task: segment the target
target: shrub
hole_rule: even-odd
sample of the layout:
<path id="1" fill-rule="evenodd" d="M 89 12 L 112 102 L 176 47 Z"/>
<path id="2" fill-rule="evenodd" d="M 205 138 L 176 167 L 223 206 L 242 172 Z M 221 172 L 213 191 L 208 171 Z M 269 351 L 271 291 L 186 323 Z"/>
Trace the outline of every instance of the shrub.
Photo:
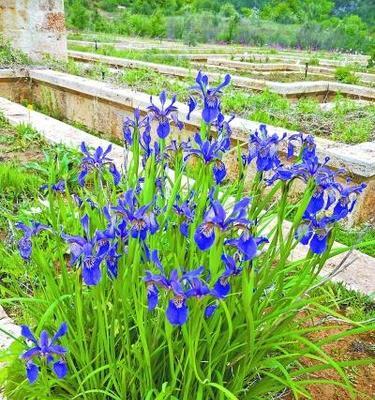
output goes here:
<path id="1" fill-rule="evenodd" d="M 9 41 L 5 40 L 0 33 L 0 67 L 4 67 L 15 66 L 19 64 L 30 64 L 30 60 L 25 54 L 18 50 L 14 49 L 11 45 Z"/>
<path id="2" fill-rule="evenodd" d="M 230 82 L 229 74 L 217 88 L 208 88 L 208 78 L 200 73 L 196 79 L 197 86 L 189 101 L 189 115 L 201 103 L 201 128 L 192 141 L 169 140 L 173 129 L 179 137 L 182 125 L 178 118 L 175 100 L 167 101 L 165 92 L 160 93 L 159 102 L 150 104 L 146 117 L 136 110 L 134 117 L 124 120 L 124 171 L 120 172 L 110 157 L 111 147 L 91 150 L 81 143 L 82 159 L 76 185 L 60 183 L 57 171 L 49 176 L 46 201 L 40 202 L 40 223 L 24 218 L 15 227 L 19 232 L 18 251 L 10 247 L 9 252 L 19 264 L 20 256 L 27 264 L 25 285 L 14 282 L 7 289 L 11 297 L 1 300 L 1 304 L 16 304 L 26 343 L 18 338 L 1 360 L 7 362 L 2 375 L 6 396 L 25 399 L 69 399 L 82 397 L 88 400 L 108 399 L 236 399 L 248 397 L 270 399 L 288 387 L 295 397 L 308 395 L 307 386 L 318 381 L 313 374 L 332 367 L 342 382 L 330 381 L 354 393 L 343 368 L 363 364 L 368 360 L 334 361 L 322 346 L 351 334 L 372 329 L 370 321 L 355 325 L 352 329 L 312 342 L 311 335 L 326 328 L 317 323 L 327 312 L 336 314 L 320 304 L 320 297 L 313 289 L 322 284 L 316 279 L 328 258 L 347 249 L 332 248 L 337 223 L 348 215 L 365 185 L 347 186 L 336 181 L 336 173 L 318 162 L 312 136 L 296 135 L 288 139 L 270 134 L 264 125 L 249 136 L 249 148 L 234 154 L 233 162 L 237 160 L 237 180 L 230 180 L 223 160 L 232 155 L 230 122 L 220 112 L 220 93 Z M 295 161 L 289 165 L 282 165 L 278 152 L 279 146 L 287 146 L 289 158 L 299 148 Z M 297 179 L 303 186 L 303 191 L 294 204 L 290 202 L 291 187 Z M 300 257 L 291 256 L 299 242 L 307 249 Z M 248 181 L 249 164 L 255 172 Z M 218 129 L 214 137 L 211 132 L 212 125 Z M 155 130 L 151 138 L 151 123 Z"/>
<path id="3" fill-rule="evenodd" d="M 340 66 L 342 67 L 337 67 L 335 71 L 335 79 L 344 83 L 351 84 L 358 84 L 359 80 L 358 76 L 354 73 L 350 67 L 344 66 Z"/>

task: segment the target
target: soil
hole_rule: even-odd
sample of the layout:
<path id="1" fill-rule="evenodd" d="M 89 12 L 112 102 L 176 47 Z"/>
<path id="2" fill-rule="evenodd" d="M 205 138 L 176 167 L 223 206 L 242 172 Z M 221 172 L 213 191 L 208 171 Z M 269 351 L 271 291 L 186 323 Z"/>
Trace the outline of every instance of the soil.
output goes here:
<path id="1" fill-rule="evenodd" d="M 344 369 L 356 392 L 355 400 L 371 400 L 375 399 L 375 331 L 369 333 L 350 336 L 323 346 L 322 349 L 336 361 L 343 361 L 373 358 L 374 362 L 369 365 L 352 367 Z M 325 384 L 313 384 L 308 387 L 312 400 L 353 400 L 349 393 L 344 389 L 335 385 Z M 353 327 L 343 323 L 330 329 L 310 335 L 310 339 L 314 341 L 320 340 L 328 336 L 337 334 Z M 340 381 L 339 375 L 333 370 L 325 370 L 313 374 L 309 377 L 328 380 L 332 379 Z M 293 395 L 289 393 L 282 400 L 294 400 Z M 310 360 L 304 360 L 303 363 L 308 366 L 314 363 Z"/>
<path id="2" fill-rule="evenodd" d="M 12 144 L 7 143 L 7 138 L 11 138 L 18 134 L 16 132 L 12 127 L 4 127 L 0 126 L 0 162 L 18 161 L 21 164 L 26 163 L 32 161 L 36 161 L 44 159 L 43 153 L 41 147 L 38 143 L 34 144 L 28 144 L 26 148 Z M 11 140 L 8 141 L 11 142 Z"/>

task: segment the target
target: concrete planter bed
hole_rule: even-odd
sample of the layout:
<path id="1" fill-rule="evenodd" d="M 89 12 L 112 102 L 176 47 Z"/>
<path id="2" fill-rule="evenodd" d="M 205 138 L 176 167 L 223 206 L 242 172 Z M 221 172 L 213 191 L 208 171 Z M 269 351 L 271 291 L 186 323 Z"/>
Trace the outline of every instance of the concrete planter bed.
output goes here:
<path id="1" fill-rule="evenodd" d="M 9 70 L 0 72 L 0 96 L 19 102 L 23 101 L 38 104 L 64 119 L 82 124 L 91 130 L 105 133 L 111 137 L 120 139 L 122 123 L 124 115 L 131 115 L 137 106 L 144 112 L 149 103 L 149 95 L 142 93 L 116 87 L 107 83 L 47 70 L 30 69 L 19 73 L 15 73 Z M 344 167 L 356 182 L 367 182 L 367 187 L 351 223 L 359 223 L 372 220 L 375 216 L 375 142 L 368 142 L 355 145 L 348 145 L 321 138 L 317 138 L 318 153 L 322 160 L 327 156 L 331 157 L 330 166 L 338 168 Z M 237 118 L 232 122 L 233 134 L 233 144 L 246 145 L 249 132 L 256 130 L 259 126 L 258 122 Z M 199 126 L 199 114 L 193 113 L 190 121 L 186 121 L 187 107 L 183 104 L 178 104 L 179 110 L 183 112 L 180 116 L 185 124 L 185 134 L 190 135 L 196 131 Z M 281 135 L 285 132 L 289 135 L 296 133 L 285 129 L 271 126 L 271 130 Z"/>
<path id="2" fill-rule="evenodd" d="M 214 52 L 223 54 L 227 53 L 242 61 L 267 62 L 271 60 L 277 61 L 302 63 L 307 62 L 313 57 L 319 57 L 319 65 L 333 67 L 355 64 L 365 66 L 367 65 L 369 57 L 365 55 L 342 54 L 335 59 L 329 59 L 327 53 L 320 57 L 319 53 L 312 53 L 297 51 L 288 51 L 280 50 L 275 53 L 271 50 L 267 50 L 260 48 L 243 46 L 211 45 L 199 45 L 195 47 L 190 47 L 177 42 L 157 42 L 147 41 L 139 42 L 122 40 L 116 43 L 112 42 L 100 42 L 76 40 L 69 40 L 69 45 L 84 46 L 89 46 L 94 48 L 97 44 L 98 48 L 106 46 L 121 50 L 155 50 L 170 50 L 183 56 L 194 58 L 198 55 L 208 57 L 215 56 Z"/>
<path id="3" fill-rule="evenodd" d="M 263 63 L 255 64 L 246 62 L 229 60 L 217 58 L 208 58 L 207 64 L 215 66 L 234 68 L 232 70 L 246 71 L 279 72 L 294 72 L 305 73 L 305 65 L 296 63 L 295 64 L 289 63 Z M 319 74 L 331 76 L 333 77 L 335 70 L 331 68 L 319 66 L 308 66 L 308 73 L 313 74 Z M 375 74 L 370 73 L 356 72 L 355 74 L 361 81 L 369 83 L 375 82 Z"/>
<path id="4" fill-rule="evenodd" d="M 258 91 L 266 89 L 292 99 L 297 99 L 303 97 L 311 97 L 327 101 L 331 99 L 338 93 L 351 98 L 366 100 L 375 100 L 375 89 L 354 85 L 350 85 L 337 82 L 322 81 L 310 82 L 278 83 L 270 81 L 253 79 L 237 76 L 232 76 L 232 85 L 236 87 Z M 69 57 L 75 60 L 85 62 L 100 62 L 114 67 L 127 68 L 147 68 L 156 71 L 161 74 L 179 77 L 188 77 L 193 75 L 198 71 L 190 70 L 185 68 L 166 65 L 106 56 L 83 52 L 69 51 Z M 212 79 L 219 79 L 222 74 L 216 73 L 210 73 Z"/>

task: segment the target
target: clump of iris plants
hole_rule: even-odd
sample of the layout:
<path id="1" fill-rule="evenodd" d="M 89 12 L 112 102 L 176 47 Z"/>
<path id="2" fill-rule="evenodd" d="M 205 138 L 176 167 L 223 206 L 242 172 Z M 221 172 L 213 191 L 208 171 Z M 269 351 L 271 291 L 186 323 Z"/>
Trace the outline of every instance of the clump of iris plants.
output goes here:
<path id="1" fill-rule="evenodd" d="M 321 347 L 337 337 L 326 337 L 323 342 L 313 343 L 308 335 L 323 328 L 311 322 L 333 311 L 321 305 L 319 296 L 312 289 L 321 285 L 319 276 L 327 259 L 348 250 L 344 247 L 333 247 L 336 225 L 351 213 L 365 185 L 354 185 L 345 179 L 345 171 L 331 169 L 318 158 L 313 137 L 303 134 L 279 137 L 262 124 L 256 132 L 249 132 L 248 148 L 232 147 L 231 119 L 222 114 L 220 99 L 223 89 L 231 83 L 229 74 L 218 87 L 210 87 L 208 77 L 199 72 L 188 105 L 188 118 L 193 112 L 202 119 L 201 128 L 188 140 L 179 139 L 183 128 L 175 96 L 169 101 L 164 91 L 143 116 L 139 110 L 123 121 L 124 160 L 111 159 L 111 147 L 92 149 L 82 142 L 82 160 L 79 174 L 67 183 L 54 173 L 41 192 L 39 221 L 22 221 L 16 226 L 24 232 L 17 247 L 10 250 L 15 260 L 25 259 L 26 284 L 12 287 L 12 300 L 30 327 L 23 327 L 22 334 L 34 347 L 22 349 L 20 364 L 18 352 L 10 361 L 5 390 L 15 398 L 32 399 L 37 395 L 55 399 L 233 399 L 270 399 L 288 389 L 295 398 L 308 395 L 307 386 L 317 380 L 310 374 L 333 367 L 341 380 L 338 384 L 354 393 L 343 368 L 366 361 L 334 361 Z M 227 174 L 227 161 L 238 164 L 238 177 L 232 181 Z M 340 337 L 369 329 L 365 323 L 342 333 Z M 292 196 L 296 181 L 304 188 Z M 283 148 L 288 148 L 286 160 L 280 157 Z M 301 256 L 295 258 L 295 249 L 302 246 Z M 46 329 L 58 332 L 50 339 Z M 38 341 L 30 329 L 41 335 Z M 10 372 L 20 375 L 13 379 Z M 18 386 L 10 384 L 18 379 Z"/>

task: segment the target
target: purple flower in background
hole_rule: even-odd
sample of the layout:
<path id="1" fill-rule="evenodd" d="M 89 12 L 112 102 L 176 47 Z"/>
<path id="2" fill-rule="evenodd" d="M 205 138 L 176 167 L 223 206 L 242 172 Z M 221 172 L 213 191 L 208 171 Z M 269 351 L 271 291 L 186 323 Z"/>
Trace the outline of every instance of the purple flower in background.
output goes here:
<path id="1" fill-rule="evenodd" d="M 160 147 L 158 142 L 156 142 L 152 143 L 152 140 L 150 132 L 145 130 L 140 137 L 140 142 L 139 142 L 143 151 L 142 162 L 143 167 L 145 166 L 148 159 L 153 155 L 154 155 L 156 160 L 159 161 L 160 153 Z"/>
<path id="2" fill-rule="evenodd" d="M 325 165 L 329 162 L 329 157 L 326 158 L 324 163 L 320 165 L 318 158 L 315 156 L 310 157 L 289 167 L 284 167 L 282 166 L 278 167 L 273 177 L 266 181 L 269 185 L 278 180 L 287 181 L 298 178 L 307 183 L 310 179 L 314 179 L 315 183 L 324 187 L 327 188 L 335 185 L 335 177 L 344 171 L 342 170 L 333 171 Z"/>
<path id="3" fill-rule="evenodd" d="M 215 228 L 224 231 L 231 229 L 235 226 L 246 227 L 250 226 L 250 221 L 246 218 L 248 206 L 250 202 L 250 198 L 244 198 L 234 205 L 232 213 L 227 216 L 227 214 L 220 202 L 211 198 L 210 199 L 210 208 L 205 214 L 203 221 L 197 228 L 195 233 L 194 238 L 200 250 L 207 250 L 214 244 L 216 235 L 215 232 Z"/>
<path id="4" fill-rule="evenodd" d="M 60 193 L 65 193 L 66 188 L 66 184 L 64 180 L 60 180 L 55 184 L 50 185 L 50 186 L 46 184 L 41 186 L 40 189 L 41 191 L 47 190 L 50 188 L 53 192 Z"/>
<path id="5" fill-rule="evenodd" d="M 21 357 L 26 363 L 26 374 L 28 379 L 31 384 L 35 382 L 39 375 L 39 366 L 34 361 L 35 357 L 45 361 L 49 366 L 52 362 L 53 364 L 52 368 L 58 379 L 61 379 L 65 377 L 68 371 L 64 357 L 67 352 L 66 348 L 55 343 L 68 332 L 66 323 L 62 323 L 54 336 L 51 339 L 47 331 L 42 331 L 39 340 L 36 339 L 30 328 L 24 325 L 21 326 L 21 335 L 34 344 L 33 347 L 30 348 L 21 355 Z"/>
<path id="6" fill-rule="evenodd" d="M 181 217 L 182 221 L 180 225 L 180 231 L 183 236 L 188 237 L 188 230 L 191 223 L 193 221 L 196 204 L 192 200 L 195 192 L 191 192 L 187 200 L 180 202 L 180 197 L 178 194 L 176 197 L 176 201 L 174 205 L 173 204 L 173 209 L 178 216 Z"/>
<path id="7" fill-rule="evenodd" d="M 22 238 L 18 242 L 18 248 L 21 256 L 24 260 L 29 261 L 32 253 L 32 237 L 38 235 L 41 231 L 50 229 L 48 226 L 38 222 L 32 221 L 30 227 L 21 222 L 16 223 L 16 228 L 22 230 L 24 234 Z"/>
<path id="8" fill-rule="evenodd" d="M 165 106 L 167 99 L 166 92 L 162 91 L 159 96 L 159 98 L 161 105 L 160 109 L 154 104 L 151 96 L 150 100 L 151 104 L 148 108 L 149 112 L 150 122 L 155 120 L 158 122 L 157 131 L 156 129 L 158 135 L 161 139 L 165 139 L 169 134 L 171 130 L 171 121 L 180 131 L 183 127 L 183 123 L 178 120 L 178 114 L 177 116 L 178 109 L 174 104 L 176 101 L 176 96 L 173 96 L 170 105 L 166 107 Z"/>
<path id="9" fill-rule="evenodd" d="M 70 246 L 71 257 L 70 264 L 73 265 L 78 262 L 82 268 L 82 277 L 86 285 L 91 286 L 97 285 L 100 281 L 102 276 L 100 266 L 109 248 L 109 242 L 98 242 L 96 237 L 90 239 L 89 226 L 89 218 L 86 214 L 80 221 L 85 233 L 85 237 L 79 236 L 75 236 L 63 234 L 62 237 Z"/>
<path id="10" fill-rule="evenodd" d="M 143 206 L 139 206 L 133 190 L 131 189 L 124 194 L 123 198 L 120 198 L 116 207 L 112 207 L 112 209 L 124 217 L 130 227 L 130 233 L 133 238 L 138 238 L 141 240 L 145 240 L 148 233 L 154 234 L 159 228 L 154 212 L 150 210 L 153 202 Z"/>
<path id="11" fill-rule="evenodd" d="M 106 157 L 110 152 L 112 148 L 112 145 L 109 145 L 105 151 L 99 146 L 92 155 L 87 148 L 83 141 L 81 144 L 81 150 L 84 155 L 81 161 L 81 170 L 78 176 L 78 182 L 80 186 L 84 186 L 87 175 L 93 171 L 101 171 L 107 166 L 109 167 L 109 171 L 112 175 L 114 180 L 115 185 L 118 185 L 121 179 L 121 176 L 115 165 L 110 158 Z"/>
<path id="12" fill-rule="evenodd" d="M 191 114 L 195 109 L 197 105 L 197 102 L 195 98 L 191 96 L 189 96 L 188 105 L 189 111 L 187 115 L 187 120 L 190 120 L 190 116 Z"/>
<path id="13" fill-rule="evenodd" d="M 198 132 L 194 137 L 195 142 L 198 147 L 192 147 L 191 143 L 186 143 L 184 147 L 185 156 L 183 157 L 186 162 L 190 157 L 194 156 L 198 158 L 203 161 L 206 165 L 213 164 L 213 173 L 215 180 L 217 184 L 221 183 L 224 179 L 226 175 L 226 168 L 224 163 L 221 159 L 223 153 L 229 149 L 227 137 L 220 140 L 211 139 L 203 141 L 201 136 Z"/>
<path id="14" fill-rule="evenodd" d="M 269 243 L 268 239 L 265 237 L 255 237 L 257 238 L 252 237 L 248 230 L 244 230 L 240 237 L 235 239 L 229 239 L 225 241 L 225 245 L 231 246 L 235 248 L 243 256 L 242 261 L 249 261 L 253 259 L 257 255 L 258 251 L 258 247 L 263 243 Z"/>
<path id="15" fill-rule="evenodd" d="M 313 158 L 316 154 L 316 146 L 314 138 L 312 135 L 304 135 L 300 132 L 299 134 L 291 135 L 288 140 L 288 146 L 287 157 L 290 158 L 294 155 L 296 145 L 299 145 L 301 148 L 301 159 L 304 160 Z"/>
<path id="16" fill-rule="evenodd" d="M 231 77 L 229 74 L 225 75 L 223 82 L 216 87 L 209 88 L 209 83 L 208 76 L 203 74 L 199 71 L 196 78 L 196 85 L 191 88 L 194 90 L 199 90 L 202 96 L 203 102 L 202 119 L 208 124 L 213 123 L 217 118 L 220 112 L 220 96 L 222 93 L 222 89 L 230 83 Z M 189 111 L 188 118 L 192 112 L 196 106 L 196 102 L 194 100 L 190 100 L 188 106 L 189 104 Z"/>
<path id="17" fill-rule="evenodd" d="M 280 165 L 280 161 L 278 157 L 278 144 L 284 139 L 286 135 L 284 135 L 281 139 L 276 133 L 271 136 L 268 134 L 266 125 L 261 124 L 258 131 L 250 135 L 249 144 L 249 152 L 247 156 L 243 156 L 244 165 L 249 164 L 256 158 L 256 164 L 257 170 L 261 172 L 268 171 Z"/>
<path id="18" fill-rule="evenodd" d="M 210 318 L 215 312 L 218 307 L 218 304 L 216 303 L 212 304 L 211 304 L 206 307 L 204 314 L 206 318 Z"/>
<path id="19" fill-rule="evenodd" d="M 242 271 L 242 267 L 238 267 L 234 258 L 228 255 L 223 254 L 221 258 L 224 263 L 225 267 L 225 271 L 223 273 L 216 282 L 212 290 L 212 294 L 216 297 L 221 299 L 227 296 L 230 290 L 230 285 L 229 280 L 231 277 L 239 275 Z"/>
<path id="20" fill-rule="evenodd" d="M 352 212 L 357 200 L 359 194 L 366 188 L 366 184 L 362 183 L 362 184 L 356 186 L 350 187 L 345 187 L 340 184 L 336 184 L 336 188 L 338 189 L 339 194 L 339 198 L 333 210 L 333 218 L 339 220 L 345 218 L 348 214 Z"/>
<path id="21" fill-rule="evenodd" d="M 118 246 L 117 242 L 109 248 L 105 255 L 105 260 L 107 268 L 108 276 L 113 279 L 118 277 L 118 262 L 121 257 L 121 255 L 117 253 Z"/>
<path id="22" fill-rule="evenodd" d="M 304 219 L 298 228 L 295 235 L 297 240 L 304 245 L 309 245 L 311 251 L 316 254 L 320 254 L 324 253 L 327 249 L 328 241 L 329 234 L 332 228 L 333 223 L 336 222 L 334 218 L 330 217 L 324 217 L 319 220 L 313 215 L 305 214 Z"/>
<path id="23" fill-rule="evenodd" d="M 203 282 L 200 278 L 204 271 L 204 267 L 203 266 L 191 271 L 183 273 L 182 279 L 187 282 L 190 287 L 186 292 L 186 295 L 188 298 L 193 297 L 200 299 L 210 294 L 210 290 L 204 281 Z"/>
<path id="24" fill-rule="evenodd" d="M 232 114 L 227 121 L 225 118 L 223 114 L 221 113 L 220 112 L 216 120 L 214 121 L 213 126 L 216 127 L 218 134 L 217 136 L 219 141 L 224 141 L 225 139 L 226 143 L 223 145 L 228 151 L 230 148 L 230 137 L 232 133 L 232 130 L 230 126 L 231 121 L 236 117 Z"/>
<path id="25" fill-rule="evenodd" d="M 141 118 L 141 111 L 137 108 L 134 112 L 134 118 L 132 119 L 128 117 L 125 118 L 123 124 L 123 133 L 124 141 L 127 146 L 132 146 L 135 132 L 137 130 L 139 135 L 141 129 L 145 128 L 145 131 L 150 132 L 151 128 L 150 122 L 148 116 Z"/>

